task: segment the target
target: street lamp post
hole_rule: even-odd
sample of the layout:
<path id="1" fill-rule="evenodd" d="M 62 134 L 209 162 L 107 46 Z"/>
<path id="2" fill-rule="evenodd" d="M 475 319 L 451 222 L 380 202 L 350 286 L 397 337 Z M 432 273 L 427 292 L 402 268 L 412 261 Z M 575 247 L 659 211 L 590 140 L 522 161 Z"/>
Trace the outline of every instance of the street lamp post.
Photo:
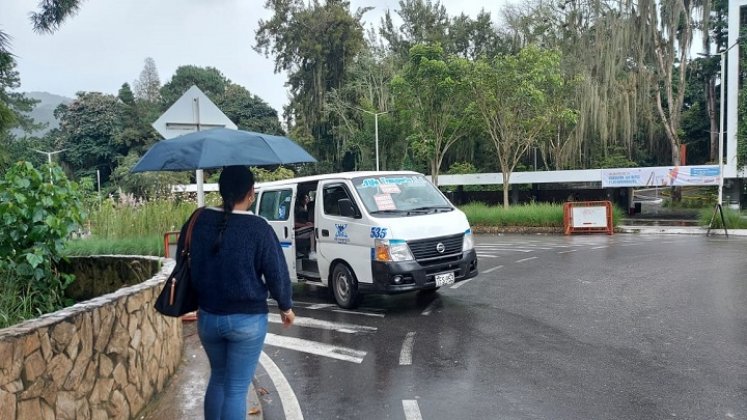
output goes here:
<path id="1" fill-rule="evenodd" d="M 379 171 L 379 149 L 378 128 L 378 116 L 380 115 L 387 114 L 389 111 L 378 112 L 378 113 L 359 108 L 355 108 L 361 111 L 370 114 L 374 116 L 375 128 L 375 144 L 376 166 L 376 171 Z"/>
<path id="2" fill-rule="evenodd" d="M 52 161 L 52 155 L 61 153 L 62 152 L 67 150 L 68 149 L 63 149 L 55 151 L 50 152 L 46 152 L 39 150 L 35 149 L 31 149 L 37 152 L 46 155 L 48 159 L 48 163 L 50 167 L 49 169 L 50 171 L 50 183 L 54 184 L 53 183 L 52 176 L 52 171 L 51 167 Z"/>

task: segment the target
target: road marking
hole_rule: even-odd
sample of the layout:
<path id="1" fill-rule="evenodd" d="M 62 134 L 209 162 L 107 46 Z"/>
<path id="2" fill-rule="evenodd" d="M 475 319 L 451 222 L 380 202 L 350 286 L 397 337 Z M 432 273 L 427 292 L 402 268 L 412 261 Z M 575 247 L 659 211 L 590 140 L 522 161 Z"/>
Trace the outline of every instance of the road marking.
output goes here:
<path id="1" fill-rule="evenodd" d="M 267 373 L 274 385 L 282 404 L 286 420 L 303 420 L 303 415 L 297 398 L 290 385 L 285 377 L 278 367 L 266 353 L 262 351 L 259 362 Z"/>
<path id="2" fill-rule="evenodd" d="M 415 400 L 402 400 L 403 408 L 406 420 L 422 420 L 422 418 L 417 401 Z"/>
<path id="3" fill-rule="evenodd" d="M 308 307 L 305 309 L 310 309 L 314 310 L 327 308 L 331 307 L 336 306 L 336 304 L 322 303 L 320 304 L 315 304 Z"/>
<path id="4" fill-rule="evenodd" d="M 415 332 L 408 332 L 403 342 L 400 354 L 399 363 L 401 365 L 412 365 L 412 353 L 414 341 Z"/>
<path id="5" fill-rule="evenodd" d="M 559 254 L 563 254 L 575 252 L 578 250 L 574 249 L 572 250 L 564 251 L 556 252 Z"/>
<path id="6" fill-rule="evenodd" d="M 471 279 L 464 280 L 459 282 L 452 285 L 451 288 L 454 289 L 458 288 L 465 284 L 474 279 L 475 278 L 469 278 Z"/>
<path id="7" fill-rule="evenodd" d="M 503 268 L 503 265 L 499 265 L 499 266 L 494 267 L 486 270 L 481 273 L 483 274 L 487 274 L 491 272 L 495 271 L 501 268 Z"/>
<path id="8" fill-rule="evenodd" d="M 421 314 L 421 315 L 426 316 L 430 315 L 433 310 L 437 305 L 440 301 L 438 299 L 434 299 L 424 310 Z"/>
<path id="9" fill-rule="evenodd" d="M 294 321 L 294 326 L 314 328 L 329 330 L 352 334 L 366 332 L 371 332 L 378 331 L 376 327 L 345 323 L 334 322 L 305 317 L 299 317 L 297 316 Z M 270 313 L 268 317 L 269 322 L 281 324 L 282 322 L 280 315 Z"/>
<path id="10" fill-rule="evenodd" d="M 478 257 L 487 258 L 498 258 L 498 256 L 489 254 L 484 254 L 478 253 L 476 254 Z"/>
<path id="11" fill-rule="evenodd" d="M 373 317 L 377 317 L 384 318 L 386 314 L 374 313 L 366 312 L 354 311 L 339 309 L 335 309 L 331 311 L 334 312 L 350 314 L 368 316 Z"/>
<path id="12" fill-rule="evenodd" d="M 509 248 L 482 248 L 477 251 L 498 252 L 520 252 L 527 253 L 535 251 L 535 249 L 529 249 Z"/>
<path id="13" fill-rule="evenodd" d="M 524 262 L 538 258 L 538 257 L 534 256 L 536 257 L 532 257 L 521 259 L 514 262 L 519 263 L 520 263 Z"/>
<path id="14" fill-rule="evenodd" d="M 265 343 L 267 345 L 284 348 L 316 355 L 361 364 L 367 352 L 344 347 L 330 345 L 323 343 L 292 337 L 276 335 L 277 334 L 267 333 Z"/>
<path id="15" fill-rule="evenodd" d="M 606 245 L 602 246 L 599 246 L 591 248 L 592 249 L 599 249 L 608 248 L 608 246 Z"/>

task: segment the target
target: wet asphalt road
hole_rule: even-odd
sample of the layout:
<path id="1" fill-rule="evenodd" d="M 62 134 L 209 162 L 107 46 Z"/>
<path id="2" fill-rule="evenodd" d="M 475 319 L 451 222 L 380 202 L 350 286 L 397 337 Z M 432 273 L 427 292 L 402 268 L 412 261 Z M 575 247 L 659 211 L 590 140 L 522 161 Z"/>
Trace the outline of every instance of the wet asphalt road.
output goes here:
<path id="1" fill-rule="evenodd" d="M 267 343 L 265 351 L 283 373 L 296 396 L 305 419 L 418 419 L 464 419 L 468 418 L 501 419 L 747 419 L 747 239 L 665 235 L 563 236 L 477 235 L 480 274 L 477 278 L 431 295 L 367 296 L 356 313 L 341 312 L 326 299 L 325 290 L 302 285 L 295 288 L 296 313 L 303 318 L 349 324 L 346 331 L 297 326 L 285 330 L 272 323 L 270 333 L 309 340 L 301 347 L 334 346 L 332 353 L 352 356 L 359 361 L 342 360 Z M 283 419 L 281 398 L 265 370 L 258 368 L 255 384 L 270 392 L 262 397 L 265 419 Z M 362 331 L 350 331 L 350 325 L 367 327 Z"/>

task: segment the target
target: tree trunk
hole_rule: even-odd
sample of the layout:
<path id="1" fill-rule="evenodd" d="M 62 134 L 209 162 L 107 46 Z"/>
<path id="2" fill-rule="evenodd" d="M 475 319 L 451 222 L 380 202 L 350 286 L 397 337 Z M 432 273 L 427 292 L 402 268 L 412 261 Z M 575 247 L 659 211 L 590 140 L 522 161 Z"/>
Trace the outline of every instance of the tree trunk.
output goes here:
<path id="1" fill-rule="evenodd" d="M 509 206 L 509 194 L 510 186 L 509 182 L 510 178 L 510 172 L 503 171 L 502 173 L 503 185 L 503 208 L 508 210 Z"/>
<path id="2" fill-rule="evenodd" d="M 710 149 L 709 160 L 712 161 L 718 162 L 718 140 L 720 133 L 718 118 L 720 118 L 716 111 L 716 103 L 715 84 L 714 77 L 706 81 L 705 92 L 706 90 L 706 98 L 707 112 L 710 122 Z"/>

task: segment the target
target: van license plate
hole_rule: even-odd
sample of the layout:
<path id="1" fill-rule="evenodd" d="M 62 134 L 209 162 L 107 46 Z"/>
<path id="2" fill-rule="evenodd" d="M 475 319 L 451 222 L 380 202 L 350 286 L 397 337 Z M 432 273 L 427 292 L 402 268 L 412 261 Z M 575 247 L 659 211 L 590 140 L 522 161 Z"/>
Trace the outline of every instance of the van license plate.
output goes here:
<path id="1" fill-rule="evenodd" d="M 436 286 L 439 287 L 444 285 L 453 284 L 455 280 L 455 276 L 453 272 L 448 273 L 440 274 L 435 275 L 435 278 Z"/>

